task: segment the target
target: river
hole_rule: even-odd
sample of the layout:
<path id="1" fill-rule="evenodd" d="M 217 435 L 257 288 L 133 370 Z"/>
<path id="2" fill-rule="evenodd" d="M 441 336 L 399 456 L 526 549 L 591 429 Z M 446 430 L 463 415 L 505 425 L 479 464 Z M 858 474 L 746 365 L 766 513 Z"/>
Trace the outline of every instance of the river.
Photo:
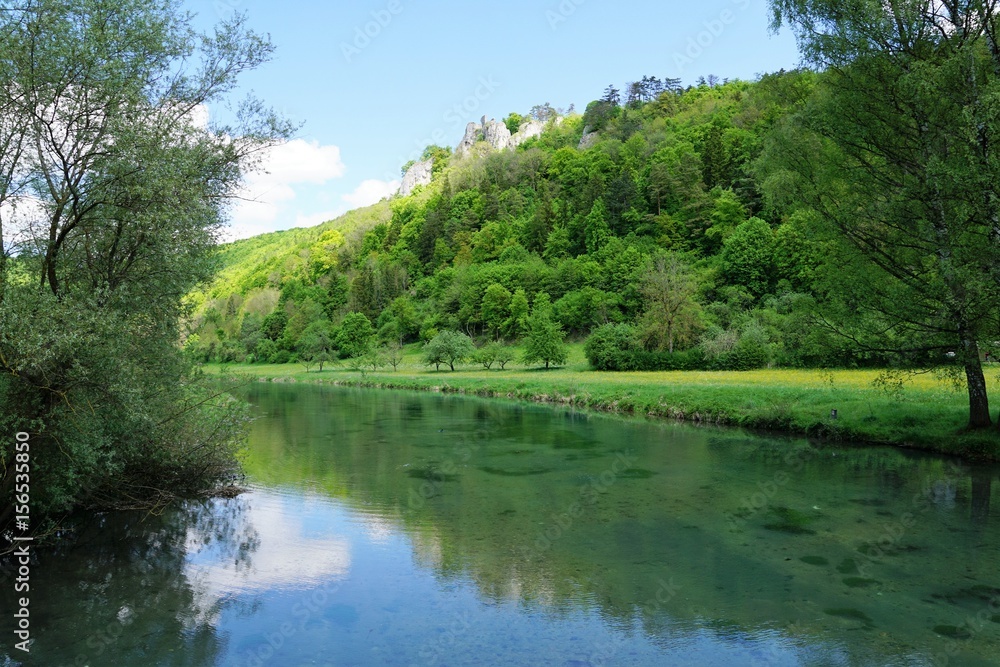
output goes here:
<path id="1" fill-rule="evenodd" d="M 93 516 L 76 526 L 76 538 L 40 554 L 32 570 L 32 653 L 13 651 L 10 633 L 0 641 L 0 665 L 220 666 L 475 665 L 1000 665 L 1000 510 L 990 491 L 999 469 L 964 466 L 956 461 L 891 448 L 845 447 L 723 429 L 443 395 L 257 383 L 248 393 L 258 412 L 246 458 L 249 492 L 235 498 L 186 503 L 158 515 L 124 513 Z M 12 579 L 5 577 L 0 595 L 5 610 L 14 608 Z"/>

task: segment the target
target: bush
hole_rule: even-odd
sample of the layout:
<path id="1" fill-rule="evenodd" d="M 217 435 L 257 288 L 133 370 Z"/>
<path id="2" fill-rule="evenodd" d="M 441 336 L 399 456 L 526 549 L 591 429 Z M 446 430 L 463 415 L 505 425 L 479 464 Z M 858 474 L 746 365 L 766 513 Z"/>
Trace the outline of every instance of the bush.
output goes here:
<path id="1" fill-rule="evenodd" d="M 278 347 L 276 342 L 270 339 L 265 338 L 258 343 L 256 347 L 256 351 L 255 355 L 257 360 L 261 363 L 272 363 L 271 360 L 278 352 Z"/>
<path id="2" fill-rule="evenodd" d="M 635 349 L 635 329 L 632 325 L 624 324 L 606 324 L 596 328 L 587 340 L 584 347 L 585 355 L 592 366 L 597 370 L 609 371 L 614 370 L 622 370 L 618 367 L 621 357 L 621 353 Z"/>
<path id="3" fill-rule="evenodd" d="M 611 371 L 655 371 L 678 370 L 702 370 L 708 368 L 708 361 L 703 350 L 697 347 L 684 351 L 676 351 L 672 353 L 665 351 L 649 351 L 641 348 L 636 341 L 636 331 L 633 326 L 626 324 L 608 324 L 597 328 L 585 344 L 585 353 L 590 363 L 596 370 Z"/>
<path id="4" fill-rule="evenodd" d="M 708 366 L 703 350 L 699 348 L 694 348 L 684 351 L 676 351 L 672 353 L 667 351 L 627 350 L 619 352 L 614 359 L 617 368 L 608 370 L 635 371 L 705 370 Z"/>

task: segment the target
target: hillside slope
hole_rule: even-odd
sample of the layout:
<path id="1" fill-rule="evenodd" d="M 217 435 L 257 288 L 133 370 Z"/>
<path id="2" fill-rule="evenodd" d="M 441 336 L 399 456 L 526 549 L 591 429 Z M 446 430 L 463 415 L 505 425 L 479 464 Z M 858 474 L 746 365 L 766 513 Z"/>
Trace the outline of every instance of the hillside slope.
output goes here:
<path id="1" fill-rule="evenodd" d="M 782 121 L 807 101 L 816 84 L 816 73 L 797 71 L 764 76 L 757 82 L 737 81 L 684 88 L 644 76 L 645 91 L 623 106 L 612 89 L 580 114 L 557 116 L 551 108 L 535 108 L 536 119 L 513 113 L 501 122 L 471 123 L 457 156 L 448 148 L 429 146 L 423 157 L 434 165 L 430 183 L 416 187 L 413 194 L 357 211 L 317 227 L 266 235 L 224 246 L 220 251 L 221 269 L 214 283 L 191 298 L 196 307 L 185 346 L 194 358 L 209 361 L 255 361 L 279 363 L 318 353 L 345 356 L 355 350 L 352 340 L 398 344 L 428 339 L 443 329 L 461 331 L 481 340 L 516 340 L 525 334 L 531 311 L 547 310 L 566 334 L 580 339 L 600 327 L 620 346 L 632 350 L 639 366 L 694 363 L 719 368 L 870 362 L 827 331 L 808 324 L 815 302 L 829 298 L 829 241 L 819 236 L 808 213 L 776 205 L 774 170 L 767 170 L 767 143 L 780 136 Z M 514 147 L 495 138 L 516 134 L 527 121 L 545 128 Z"/>

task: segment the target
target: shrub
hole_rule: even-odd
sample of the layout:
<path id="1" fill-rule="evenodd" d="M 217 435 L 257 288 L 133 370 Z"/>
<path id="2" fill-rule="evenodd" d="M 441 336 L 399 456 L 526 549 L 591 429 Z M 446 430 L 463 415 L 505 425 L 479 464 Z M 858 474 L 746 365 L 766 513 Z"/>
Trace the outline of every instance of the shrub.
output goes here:
<path id="1" fill-rule="evenodd" d="M 636 347 L 635 338 L 635 328 L 628 324 L 605 324 L 595 329 L 586 342 L 584 348 L 587 359 L 595 369 L 607 371 L 620 370 L 619 365 L 621 358 L 621 353 L 631 351 Z"/>

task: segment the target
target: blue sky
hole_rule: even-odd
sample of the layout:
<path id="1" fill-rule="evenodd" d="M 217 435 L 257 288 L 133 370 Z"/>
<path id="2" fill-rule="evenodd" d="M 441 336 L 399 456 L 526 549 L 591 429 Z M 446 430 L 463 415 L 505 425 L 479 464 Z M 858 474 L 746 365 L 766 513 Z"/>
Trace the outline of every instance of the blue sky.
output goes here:
<path id="1" fill-rule="evenodd" d="M 354 207 L 371 203 L 394 189 L 401 165 L 431 143 L 457 145 L 468 122 L 485 116 L 500 119 L 512 111 L 523 112 L 544 101 L 563 109 L 573 103 L 580 112 L 611 83 L 622 89 L 625 82 L 646 75 L 678 77 L 687 85 L 701 75 L 750 79 L 800 62 L 791 34 L 769 34 L 767 0 L 713 0 L 694 2 L 579 0 L 509 0 L 503 3 L 415 2 L 408 0 L 379 0 L 319 2 L 304 0 L 186 0 L 184 7 L 198 15 L 197 24 L 204 28 L 236 12 L 245 12 L 254 31 L 269 33 L 277 49 L 273 61 L 245 78 L 243 86 L 303 126 L 295 140 L 275 151 L 268 161 L 270 174 L 257 176 L 248 185 L 248 195 L 257 202 L 241 204 L 233 212 L 233 238 L 321 222 Z"/>

